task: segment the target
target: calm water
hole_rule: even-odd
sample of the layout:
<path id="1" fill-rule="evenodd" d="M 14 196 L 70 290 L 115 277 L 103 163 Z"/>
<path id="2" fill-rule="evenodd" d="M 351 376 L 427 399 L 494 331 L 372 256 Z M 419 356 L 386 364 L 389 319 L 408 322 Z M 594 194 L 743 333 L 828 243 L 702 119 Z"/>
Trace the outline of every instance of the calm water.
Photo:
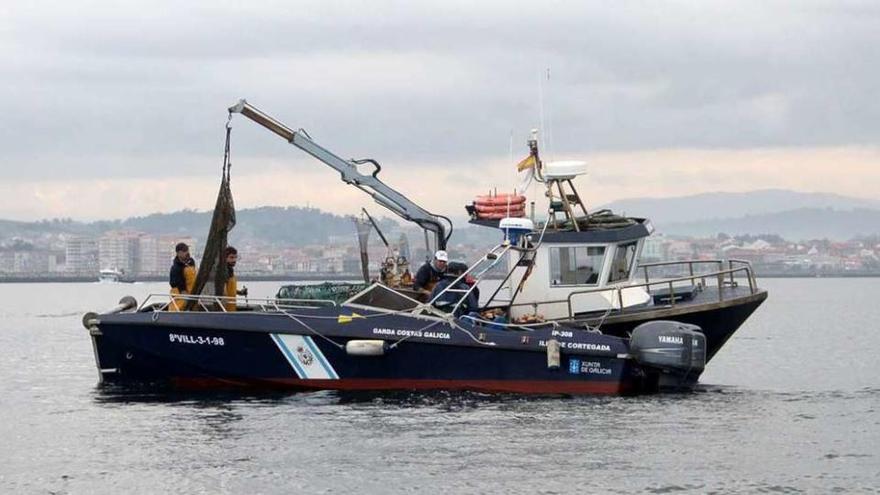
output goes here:
<path id="1" fill-rule="evenodd" d="M 118 397 L 98 390 L 90 340 L 79 322 L 82 312 L 110 307 L 125 293 L 141 299 L 149 292 L 165 290 L 164 284 L 109 285 L 87 284 L 0 285 L 0 493 L 292 493 L 301 491 L 389 493 L 412 492 L 509 492 L 586 493 L 616 491 L 658 493 L 812 492 L 877 492 L 880 487 L 880 279 L 763 279 L 772 296 L 711 363 L 697 393 L 636 398 L 531 398 L 469 394 L 405 394 L 370 396 L 343 396 L 330 392 L 255 397 L 181 396 Z M 272 295 L 278 283 L 247 283 L 253 296 Z"/>

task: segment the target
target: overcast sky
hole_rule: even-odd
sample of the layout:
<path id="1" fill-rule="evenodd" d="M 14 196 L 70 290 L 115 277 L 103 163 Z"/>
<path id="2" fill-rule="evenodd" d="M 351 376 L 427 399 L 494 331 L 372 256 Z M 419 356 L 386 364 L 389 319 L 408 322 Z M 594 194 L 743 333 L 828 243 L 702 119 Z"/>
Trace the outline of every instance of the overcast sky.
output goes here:
<path id="1" fill-rule="evenodd" d="M 516 180 L 512 165 L 525 154 L 529 129 L 540 127 L 546 139 L 545 157 L 586 159 L 591 173 L 578 182 L 592 204 L 633 196 L 668 196 L 720 190 L 737 191 L 775 187 L 880 198 L 880 2 L 823 2 L 491 2 L 223 2 L 205 2 L 3 2 L 0 7 L 0 96 L 4 113 L 0 131 L 0 217 L 27 220 L 51 217 L 109 218 L 213 206 L 221 162 L 226 108 L 242 97 L 294 128 L 304 127 L 321 144 L 344 157 L 374 157 L 384 163 L 384 179 L 438 213 L 459 216 L 468 197 L 494 186 L 509 190 Z M 351 213 L 368 200 L 338 181 L 338 175 L 239 115 L 233 121 L 233 191 L 239 207 L 307 204 L 339 213 Z"/>

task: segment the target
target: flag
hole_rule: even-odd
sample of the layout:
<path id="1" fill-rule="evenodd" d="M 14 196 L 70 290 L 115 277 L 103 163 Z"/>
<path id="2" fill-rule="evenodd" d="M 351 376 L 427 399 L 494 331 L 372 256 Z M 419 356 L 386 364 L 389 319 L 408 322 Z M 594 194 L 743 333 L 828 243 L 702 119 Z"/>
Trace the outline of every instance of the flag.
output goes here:
<path id="1" fill-rule="evenodd" d="M 535 167 L 536 161 L 534 155 L 530 155 L 524 159 L 517 164 L 517 170 L 520 172 Z"/>

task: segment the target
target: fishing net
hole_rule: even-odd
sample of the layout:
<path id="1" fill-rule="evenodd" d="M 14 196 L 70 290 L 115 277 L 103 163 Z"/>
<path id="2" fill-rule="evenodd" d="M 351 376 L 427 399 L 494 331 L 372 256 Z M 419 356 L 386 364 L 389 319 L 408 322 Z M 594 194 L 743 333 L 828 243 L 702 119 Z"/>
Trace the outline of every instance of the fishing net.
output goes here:
<path id="1" fill-rule="evenodd" d="M 408 260 L 412 260 L 408 238 L 405 233 L 401 233 L 399 238 L 398 245 L 399 254 L 403 259 Z"/>
<path id="2" fill-rule="evenodd" d="M 368 241 L 372 227 L 371 221 L 365 218 L 352 217 L 356 227 L 359 245 L 362 271 L 364 281 L 369 282 L 370 278 L 368 264 L 369 264 L 368 251 Z"/>
<path id="3" fill-rule="evenodd" d="M 224 253 L 228 244 L 228 235 L 236 223 L 235 208 L 230 186 L 230 173 L 231 169 L 230 152 L 230 143 L 231 127 L 227 122 L 225 149 L 221 182 L 213 214 L 209 232 L 204 248 L 193 294 L 200 295 L 207 289 L 206 293 L 219 296 L 225 296 L 225 288 L 228 277 L 228 270 Z M 189 309 L 193 309 L 194 301 L 192 301 Z"/>
<path id="4" fill-rule="evenodd" d="M 327 301 L 333 301 L 337 303 L 342 303 L 367 288 L 368 284 L 364 283 L 326 282 L 321 284 L 299 285 L 292 285 L 282 286 L 276 295 L 279 302 L 302 302 L 306 300 Z"/>

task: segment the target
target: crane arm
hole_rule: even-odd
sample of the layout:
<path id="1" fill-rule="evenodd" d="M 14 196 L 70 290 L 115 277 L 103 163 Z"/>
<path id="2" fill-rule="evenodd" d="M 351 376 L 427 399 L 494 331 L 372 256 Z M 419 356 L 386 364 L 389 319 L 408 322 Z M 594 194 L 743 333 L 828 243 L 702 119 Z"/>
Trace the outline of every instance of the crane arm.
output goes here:
<path id="1" fill-rule="evenodd" d="M 343 181 L 358 188 L 368 194 L 378 203 L 408 221 L 414 222 L 425 231 L 434 233 L 435 239 L 435 249 L 444 249 L 452 230 L 452 224 L 448 218 L 430 213 L 400 193 L 383 182 L 377 177 L 382 168 L 374 159 L 354 160 L 345 160 L 314 142 L 303 129 L 295 131 L 251 105 L 243 99 L 228 109 L 230 113 L 239 113 L 276 134 L 297 147 L 339 172 Z M 368 162 L 375 167 L 370 175 L 361 174 L 357 166 Z"/>

